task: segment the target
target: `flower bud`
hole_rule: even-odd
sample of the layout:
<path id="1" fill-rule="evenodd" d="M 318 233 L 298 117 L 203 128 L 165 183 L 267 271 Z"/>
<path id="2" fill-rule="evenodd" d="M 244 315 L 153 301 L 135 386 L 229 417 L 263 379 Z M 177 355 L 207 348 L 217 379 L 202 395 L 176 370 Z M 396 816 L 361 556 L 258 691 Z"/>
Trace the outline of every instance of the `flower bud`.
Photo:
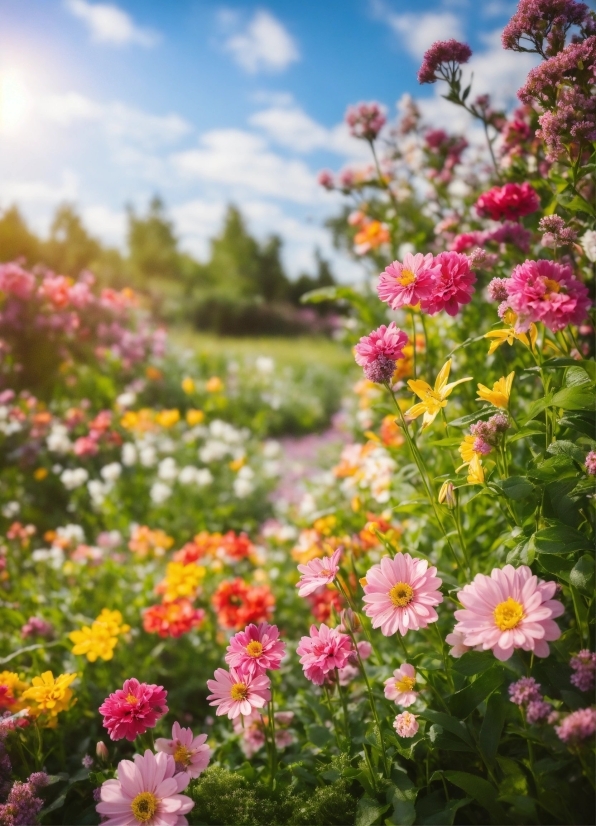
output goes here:
<path id="1" fill-rule="evenodd" d="M 96 745 L 96 754 L 99 759 L 104 762 L 107 762 L 109 758 L 108 748 L 103 741 L 98 741 Z"/>
<path id="2" fill-rule="evenodd" d="M 453 483 L 449 480 L 443 483 L 438 495 L 438 502 L 441 504 L 446 504 L 448 508 L 453 509 L 456 505 L 456 495 Z"/>

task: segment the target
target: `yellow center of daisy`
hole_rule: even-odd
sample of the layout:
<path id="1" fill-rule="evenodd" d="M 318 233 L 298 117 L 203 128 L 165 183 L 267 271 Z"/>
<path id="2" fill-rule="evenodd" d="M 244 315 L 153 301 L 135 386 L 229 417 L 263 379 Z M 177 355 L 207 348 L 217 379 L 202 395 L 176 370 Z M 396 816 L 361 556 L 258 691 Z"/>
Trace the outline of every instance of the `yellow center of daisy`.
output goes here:
<path id="1" fill-rule="evenodd" d="M 411 602 L 414 596 L 414 592 L 412 588 L 409 584 L 401 582 L 397 582 L 391 589 L 388 594 L 393 604 L 397 607 L 405 607 Z"/>
<path id="2" fill-rule="evenodd" d="M 174 759 L 175 763 L 187 766 L 189 765 L 192 757 L 193 752 L 185 746 L 179 743 L 173 754 Z"/>
<path id="3" fill-rule="evenodd" d="M 553 279 L 545 279 L 545 295 L 549 296 L 548 295 L 552 293 L 559 293 L 561 290 L 561 284 Z"/>
<path id="4" fill-rule="evenodd" d="M 263 646 L 261 642 L 254 640 L 246 645 L 246 652 L 250 657 L 255 658 L 260 657 L 263 651 Z"/>
<path id="5" fill-rule="evenodd" d="M 405 676 L 395 682 L 395 687 L 397 691 L 402 692 L 406 692 L 410 691 L 414 688 L 416 680 L 412 677 Z"/>
<path id="6" fill-rule="evenodd" d="M 412 271 L 407 269 L 403 269 L 400 275 L 397 280 L 401 286 L 406 287 L 410 285 L 416 281 L 416 275 Z"/>
<path id="7" fill-rule="evenodd" d="M 138 822 L 145 823 L 153 818 L 157 810 L 158 804 L 158 800 L 156 796 L 150 792 L 143 792 L 139 794 L 132 800 L 131 807 L 132 812 L 135 818 Z"/>
<path id="8" fill-rule="evenodd" d="M 233 685 L 231 689 L 231 698 L 236 701 L 240 701 L 245 700 L 248 694 L 248 688 L 246 684 L 242 682 L 240 682 Z"/>
<path id="9" fill-rule="evenodd" d="M 494 617 L 497 627 L 502 631 L 513 629 L 518 626 L 524 615 L 524 610 L 522 604 L 510 597 L 507 600 L 500 603 L 494 608 Z"/>
<path id="10" fill-rule="evenodd" d="M 134 705 L 138 702 L 138 698 L 134 695 L 130 694 L 128 694 L 126 698 L 127 702 L 132 705 Z"/>

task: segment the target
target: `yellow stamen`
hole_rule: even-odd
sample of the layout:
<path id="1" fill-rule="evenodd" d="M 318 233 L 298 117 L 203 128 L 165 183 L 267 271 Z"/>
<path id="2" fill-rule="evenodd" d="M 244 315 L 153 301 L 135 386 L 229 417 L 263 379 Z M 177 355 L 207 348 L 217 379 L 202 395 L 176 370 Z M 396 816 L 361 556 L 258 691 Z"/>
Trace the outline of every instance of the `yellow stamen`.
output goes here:
<path id="1" fill-rule="evenodd" d="M 130 694 L 128 694 L 126 698 L 127 702 L 132 705 L 134 705 L 138 702 L 138 698 L 134 695 Z"/>
<path id="2" fill-rule="evenodd" d="M 242 682 L 240 682 L 233 685 L 231 689 L 231 695 L 232 699 L 236 701 L 240 701 L 245 700 L 248 694 L 248 688 L 246 684 Z"/>
<path id="3" fill-rule="evenodd" d="M 400 692 L 406 692 L 410 691 L 414 688 L 416 680 L 412 677 L 405 676 L 395 682 L 395 688 Z"/>
<path id="4" fill-rule="evenodd" d="M 405 607 L 411 602 L 414 596 L 414 592 L 412 588 L 409 584 L 401 582 L 397 582 L 391 589 L 388 594 L 393 604 L 397 607 Z"/>
<path id="5" fill-rule="evenodd" d="M 545 295 L 549 295 L 551 293 L 559 293 L 561 290 L 561 284 L 553 279 L 545 279 Z"/>
<path id="6" fill-rule="evenodd" d="M 261 642 L 254 640 L 246 645 L 246 652 L 250 657 L 255 658 L 260 657 L 263 651 L 263 646 Z"/>
<path id="7" fill-rule="evenodd" d="M 524 610 L 522 604 L 510 597 L 505 601 L 499 603 L 494 610 L 494 617 L 497 627 L 502 631 L 508 630 L 516 628 L 523 618 L 524 614 Z"/>
<path id="8" fill-rule="evenodd" d="M 131 805 L 131 809 L 134 816 L 137 821 L 143 823 L 150 821 L 154 816 L 157 810 L 158 804 L 158 800 L 156 796 L 150 792 L 142 792 L 133 799 Z"/>
<path id="9" fill-rule="evenodd" d="M 397 280 L 401 286 L 406 287 L 410 285 L 416 281 L 416 276 L 411 270 L 403 269 L 400 276 Z"/>
<path id="10" fill-rule="evenodd" d="M 185 746 L 180 743 L 175 750 L 173 754 L 174 759 L 175 763 L 180 764 L 184 766 L 188 766 L 191 760 L 193 752 Z"/>

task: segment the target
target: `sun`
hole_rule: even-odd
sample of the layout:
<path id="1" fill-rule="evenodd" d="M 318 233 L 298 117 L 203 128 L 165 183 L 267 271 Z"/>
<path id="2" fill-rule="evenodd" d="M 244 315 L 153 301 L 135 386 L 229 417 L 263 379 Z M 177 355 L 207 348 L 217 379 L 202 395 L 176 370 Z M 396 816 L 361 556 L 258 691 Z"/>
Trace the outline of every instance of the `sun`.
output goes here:
<path id="1" fill-rule="evenodd" d="M 9 69 L 0 72 L 0 134 L 8 134 L 16 132 L 24 122 L 29 105 L 29 95 L 21 77 L 16 71 Z"/>

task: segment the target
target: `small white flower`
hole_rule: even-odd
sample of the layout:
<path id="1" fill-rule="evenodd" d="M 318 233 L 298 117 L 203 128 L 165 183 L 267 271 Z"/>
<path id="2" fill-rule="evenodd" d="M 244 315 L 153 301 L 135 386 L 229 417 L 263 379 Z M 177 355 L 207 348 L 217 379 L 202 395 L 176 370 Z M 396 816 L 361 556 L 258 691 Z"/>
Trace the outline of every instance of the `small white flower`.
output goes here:
<path id="1" fill-rule="evenodd" d="M 2 507 L 1 512 L 4 517 L 8 519 L 12 518 L 18 514 L 20 510 L 20 506 L 19 502 L 13 500 L 7 503 Z"/>
<path id="2" fill-rule="evenodd" d="M 182 484 L 186 485 L 196 483 L 197 468 L 191 465 L 187 465 L 180 470 L 178 477 L 178 481 Z"/>
<path id="3" fill-rule="evenodd" d="M 585 252 L 586 256 L 590 262 L 595 263 L 596 261 L 596 230 L 588 230 L 583 235 L 580 242 Z"/>
<path id="4" fill-rule="evenodd" d="M 75 489 L 81 486 L 87 482 L 89 475 L 85 468 L 76 468 L 74 469 L 67 469 L 62 472 L 60 478 L 64 486 L 69 490 Z"/>
<path id="5" fill-rule="evenodd" d="M 136 394 L 132 392 L 125 392 L 116 397 L 116 404 L 123 408 L 131 407 L 136 401 Z"/>
<path id="6" fill-rule="evenodd" d="M 172 482 L 178 477 L 178 469 L 175 460 L 171 457 L 166 457 L 159 463 L 158 470 L 158 475 L 159 479 L 165 482 Z"/>
<path id="7" fill-rule="evenodd" d="M 244 479 L 237 476 L 233 483 L 233 487 L 235 495 L 239 498 L 245 498 L 251 494 L 254 490 L 254 486 L 250 480 L 251 479 Z"/>
<path id="8" fill-rule="evenodd" d="M 122 472 L 122 466 L 117 462 L 113 462 L 106 465 L 100 470 L 100 473 L 105 482 L 109 483 L 113 483 L 118 480 Z"/>
<path id="9" fill-rule="evenodd" d="M 68 544 L 73 545 L 84 543 L 85 539 L 85 535 L 83 529 L 79 524 L 70 523 L 65 526 L 57 527 L 56 532 L 57 536 L 66 541 Z"/>
<path id="10" fill-rule="evenodd" d="M 213 482 L 213 477 L 208 468 L 197 469 L 195 480 L 197 485 L 201 487 L 209 485 Z"/>
<path id="11" fill-rule="evenodd" d="M 280 455 L 281 451 L 281 446 L 279 442 L 274 440 L 269 440 L 264 442 L 263 447 L 263 456 L 268 459 L 275 459 Z"/>
<path id="12" fill-rule="evenodd" d="M 102 506 L 112 487 L 110 483 L 104 483 L 96 479 L 88 482 L 87 487 L 90 497 L 94 506 L 98 508 Z"/>
<path id="13" fill-rule="evenodd" d="M 121 456 L 122 464 L 128 467 L 133 466 L 137 461 L 138 456 L 136 448 L 134 444 L 130 443 L 125 443 L 122 448 L 122 452 Z"/>
<path id="14" fill-rule="evenodd" d="M 275 368 L 275 362 L 271 357 L 261 356 L 256 359 L 255 364 L 257 371 L 265 375 L 271 374 Z"/>
<path id="15" fill-rule="evenodd" d="M 46 439 L 46 443 L 49 451 L 57 453 L 66 453 L 70 451 L 72 444 L 68 436 L 68 429 L 64 424 L 55 423 L 52 427 Z"/>
<path id="16" fill-rule="evenodd" d="M 222 441 L 217 439 L 211 439 L 205 443 L 205 444 L 198 452 L 199 459 L 203 462 L 208 463 L 215 461 L 221 461 L 230 451 L 229 445 Z"/>
<path id="17" fill-rule="evenodd" d="M 38 549 L 32 552 L 32 559 L 36 562 L 48 562 L 53 568 L 57 570 L 61 568 L 64 562 L 65 558 L 63 550 L 57 546 L 53 546 L 49 549 Z"/>
<path id="18" fill-rule="evenodd" d="M 157 460 L 157 454 L 155 448 L 151 445 L 145 445 L 140 449 L 139 454 L 140 463 L 145 467 L 152 467 L 156 464 Z"/>
<path id="19" fill-rule="evenodd" d="M 152 501 L 158 505 L 166 501 L 172 495 L 172 489 L 164 483 L 160 481 L 156 481 L 152 486 L 150 490 L 150 496 Z"/>

